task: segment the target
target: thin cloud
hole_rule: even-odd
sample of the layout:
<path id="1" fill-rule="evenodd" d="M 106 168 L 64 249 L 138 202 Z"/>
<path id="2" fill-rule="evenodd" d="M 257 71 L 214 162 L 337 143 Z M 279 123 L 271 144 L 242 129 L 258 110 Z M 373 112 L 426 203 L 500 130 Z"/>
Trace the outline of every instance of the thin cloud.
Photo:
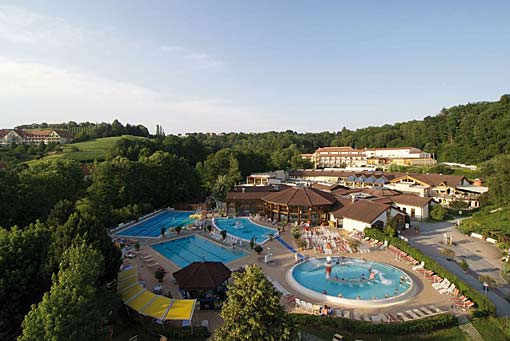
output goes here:
<path id="1" fill-rule="evenodd" d="M 260 115 L 258 109 L 233 103 L 219 98 L 206 98 L 177 96 L 169 91 L 157 91 L 133 83 L 121 82 L 90 74 L 33 61 L 14 60 L 0 56 L 0 77 L 4 85 L 0 89 L 0 102 L 4 104 L 0 108 L 0 126 L 8 127 L 25 122 L 41 121 L 56 122 L 72 120 L 79 121 L 110 121 L 116 118 L 132 123 L 141 123 L 153 128 L 157 124 L 162 124 L 167 132 L 177 133 L 195 131 L 208 131 L 221 132 L 227 130 L 237 131 L 242 130 L 254 131 L 267 129 L 272 117 Z M 246 122 L 251 123 L 247 127 Z"/>
<path id="2" fill-rule="evenodd" d="M 225 65 L 223 62 L 208 54 L 200 52 L 194 51 L 186 47 L 174 45 L 164 45 L 160 46 L 160 50 L 166 53 L 171 53 L 188 60 L 194 64 L 202 68 L 213 69 L 221 68 Z"/>
<path id="3" fill-rule="evenodd" d="M 71 43 L 76 44 L 80 42 L 84 36 L 84 31 L 68 24 L 61 18 L 43 15 L 29 11 L 19 7 L 11 6 L 0 6 L 0 39 L 14 44 L 56 46 L 66 45 Z"/>

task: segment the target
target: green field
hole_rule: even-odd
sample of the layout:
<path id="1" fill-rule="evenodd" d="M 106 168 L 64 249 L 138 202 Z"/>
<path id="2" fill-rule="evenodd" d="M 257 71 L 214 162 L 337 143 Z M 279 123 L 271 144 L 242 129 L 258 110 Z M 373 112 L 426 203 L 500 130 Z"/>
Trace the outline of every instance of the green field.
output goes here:
<path id="1" fill-rule="evenodd" d="M 121 138 L 139 139 L 142 137 L 126 136 L 121 136 L 101 138 L 88 141 L 68 144 L 63 146 L 63 152 L 52 154 L 36 160 L 32 160 L 27 162 L 28 165 L 33 165 L 46 160 L 59 158 L 68 159 L 84 162 L 91 162 L 95 160 L 104 161 L 108 153 Z"/>

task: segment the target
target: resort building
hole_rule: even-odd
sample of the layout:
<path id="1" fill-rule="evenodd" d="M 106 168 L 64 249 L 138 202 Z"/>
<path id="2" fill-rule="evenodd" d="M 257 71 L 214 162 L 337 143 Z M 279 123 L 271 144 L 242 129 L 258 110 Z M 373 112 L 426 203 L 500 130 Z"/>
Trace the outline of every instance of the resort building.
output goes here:
<path id="1" fill-rule="evenodd" d="M 313 163 L 315 168 L 366 168 L 370 169 L 385 168 L 392 164 L 406 166 L 433 166 L 436 162 L 430 153 L 424 152 L 417 148 L 413 147 L 379 148 L 373 148 L 355 149 L 348 146 L 343 147 L 325 147 L 319 148 L 312 154 L 302 154 L 302 157 L 308 159 Z"/>
<path id="2" fill-rule="evenodd" d="M 12 144 L 47 144 L 53 142 L 53 143 L 64 144 L 72 142 L 72 136 L 65 131 L 61 130 L 50 129 L 44 130 L 32 130 L 10 129 L 0 129 L 0 145 L 4 146 L 8 146 Z"/>
<path id="3" fill-rule="evenodd" d="M 411 193 L 416 194 L 421 197 L 428 197 L 443 205 L 448 206 L 453 202 L 464 202 L 468 208 L 476 208 L 480 206 L 479 199 L 480 195 L 488 191 L 487 187 L 480 186 L 479 182 L 472 183 L 463 176 L 436 174 L 407 174 L 389 181 L 388 187 L 406 193 Z"/>

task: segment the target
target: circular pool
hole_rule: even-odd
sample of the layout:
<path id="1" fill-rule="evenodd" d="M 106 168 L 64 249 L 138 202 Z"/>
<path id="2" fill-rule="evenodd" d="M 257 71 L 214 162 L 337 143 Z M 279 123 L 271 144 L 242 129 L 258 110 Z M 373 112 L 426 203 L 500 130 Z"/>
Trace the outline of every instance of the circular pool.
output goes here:
<path id="1" fill-rule="evenodd" d="M 411 278 L 403 271 L 393 266 L 372 261 L 353 258 L 339 257 L 329 258 L 311 259 L 296 265 L 289 272 L 287 278 L 290 284 L 296 289 L 306 295 L 318 299 L 340 304 L 360 306 L 383 306 L 400 302 L 414 295 L 415 287 Z"/>

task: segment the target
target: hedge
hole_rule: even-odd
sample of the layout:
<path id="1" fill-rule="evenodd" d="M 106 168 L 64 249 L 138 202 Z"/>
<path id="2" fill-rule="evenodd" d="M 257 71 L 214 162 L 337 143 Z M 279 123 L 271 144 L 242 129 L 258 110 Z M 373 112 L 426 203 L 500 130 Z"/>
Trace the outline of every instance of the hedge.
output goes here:
<path id="1" fill-rule="evenodd" d="M 364 229 L 365 236 L 373 238 L 381 241 L 386 240 L 392 245 L 398 248 L 419 261 L 423 261 L 425 264 L 425 268 L 433 271 L 439 276 L 448 278 L 459 290 L 463 294 L 471 299 L 476 304 L 478 311 L 477 315 L 483 315 L 485 314 L 494 315 L 496 311 L 496 306 L 482 294 L 470 286 L 437 262 L 429 257 L 419 250 L 410 246 L 408 243 L 396 237 L 389 237 L 379 230 L 371 228 L 372 229 Z"/>
<path id="2" fill-rule="evenodd" d="M 309 327 L 329 327 L 335 329 L 366 334 L 401 335 L 405 335 L 423 333 L 429 333 L 438 330 L 452 327 L 459 325 L 456 317 L 451 314 L 447 313 L 433 316 L 426 318 L 399 323 L 375 323 L 344 318 L 320 316 L 305 314 L 290 314 L 291 319 L 297 326 L 301 325 Z"/>

